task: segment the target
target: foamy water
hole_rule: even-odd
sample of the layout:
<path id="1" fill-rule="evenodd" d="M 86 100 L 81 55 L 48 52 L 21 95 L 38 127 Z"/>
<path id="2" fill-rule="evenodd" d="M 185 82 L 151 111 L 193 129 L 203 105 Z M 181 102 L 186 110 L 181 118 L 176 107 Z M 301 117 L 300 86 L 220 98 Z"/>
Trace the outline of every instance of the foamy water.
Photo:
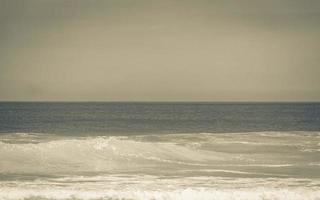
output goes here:
<path id="1" fill-rule="evenodd" d="M 123 136 L 65 136 L 52 134 L 28 133 L 4 134 L 0 136 L 0 199 L 12 200 L 21 199 L 158 199 L 282 199 L 320 199 L 320 132 L 249 132 L 247 133 L 219 133 L 158 134 Z"/>

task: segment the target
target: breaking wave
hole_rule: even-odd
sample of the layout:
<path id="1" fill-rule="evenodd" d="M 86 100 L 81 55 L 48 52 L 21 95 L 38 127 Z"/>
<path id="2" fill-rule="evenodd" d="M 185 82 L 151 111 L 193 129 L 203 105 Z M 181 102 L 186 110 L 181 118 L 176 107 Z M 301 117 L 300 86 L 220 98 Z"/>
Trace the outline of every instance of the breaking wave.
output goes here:
<path id="1" fill-rule="evenodd" d="M 319 132 L 265 132 L 257 133 L 213 134 L 208 133 L 147 135 L 78 137 L 31 133 L 5 134 L 0 136 L 0 200 L 46 200 L 57 199 L 61 200 L 74 199 L 94 200 L 113 199 L 121 200 L 131 199 L 156 200 L 217 199 L 221 200 L 238 199 L 258 200 L 266 199 L 315 200 L 320 199 L 319 150 L 320 136 Z"/>
<path id="2" fill-rule="evenodd" d="M 125 169 L 131 169 L 156 166 L 162 163 L 176 165 L 205 165 L 207 160 L 222 160 L 223 156 L 204 150 L 199 151 L 188 147 L 179 145 L 172 143 L 157 143 L 129 140 L 124 137 L 99 137 L 95 138 L 59 139 L 58 140 L 36 143 L 10 143 L 0 142 L 0 155 L 1 159 L 0 164 L 0 173 L 37 173 L 41 172 L 46 173 L 50 172 L 55 173 L 60 172 L 89 171 L 105 171 Z"/>
<path id="3" fill-rule="evenodd" d="M 34 134 L 18 133 L 20 134 L 2 135 L 0 139 L 0 173 L 43 173 L 48 174 L 86 172 L 109 172 L 127 170 L 135 171 L 158 170 L 162 167 L 170 169 L 193 169 L 211 171 L 227 171 L 247 174 L 251 171 L 241 171 L 245 167 L 254 167 L 275 168 L 292 167 L 307 164 L 314 163 L 314 159 L 307 163 L 303 157 L 318 154 L 319 150 L 319 133 L 284 133 L 282 137 L 278 137 L 280 133 L 274 134 L 278 139 L 271 138 L 272 133 L 213 134 L 181 134 L 126 136 L 69 137 L 41 134 Z M 291 155 L 300 155 L 302 160 L 284 159 Z M 254 174 L 260 174 L 256 170 Z"/>
<path id="4" fill-rule="evenodd" d="M 65 200 L 73 200 L 77 199 L 90 200 L 160 200 L 186 200 L 190 199 L 213 200 L 287 200 L 315 200 L 320 199 L 320 191 L 308 189 L 272 189 L 268 188 L 248 189 L 225 189 L 221 190 L 213 189 L 186 189 L 167 191 L 154 190 L 154 191 L 128 190 L 90 191 L 86 191 L 64 190 L 66 189 L 59 190 L 45 189 L 40 191 L 20 189 L 19 190 L 5 189 L 0 189 L 0 199 L 13 200 L 19 199 L 38 200 L 54 199 Z"/>

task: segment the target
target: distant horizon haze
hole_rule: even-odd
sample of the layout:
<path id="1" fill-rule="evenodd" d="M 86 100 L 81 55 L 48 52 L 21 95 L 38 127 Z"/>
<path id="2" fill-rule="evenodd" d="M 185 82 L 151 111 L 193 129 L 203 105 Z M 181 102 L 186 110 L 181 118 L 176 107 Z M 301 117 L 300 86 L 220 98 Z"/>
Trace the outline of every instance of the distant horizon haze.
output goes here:
<path id="1" fill-rule="evenodd" d="M 0 0 L 0 101 L 219 101 L 320 102 L 320 36 L 320 1 L 279 0 L 257 1 L 249 0 L 231 1 L 183 0 L 171 1 L 127 0 L 87 1 L 83 0 L 57 1 L 43 1 L 39 0 L 19 1 Z"/>

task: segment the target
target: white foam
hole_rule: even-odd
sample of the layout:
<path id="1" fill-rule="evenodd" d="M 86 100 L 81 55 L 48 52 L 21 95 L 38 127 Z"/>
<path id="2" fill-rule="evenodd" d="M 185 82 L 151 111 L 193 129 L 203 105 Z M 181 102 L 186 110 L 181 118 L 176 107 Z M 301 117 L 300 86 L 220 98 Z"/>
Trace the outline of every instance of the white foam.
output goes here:
<path id="1" fill-rule="evenodd" d="M 8 134 L 0 136 L 0 173 L 24 173 L 61 174 L 88 172 L 109 172 L 123 170 L 140 170 L 145 171 L 151 169 L 159 170 L 161 166 L 164 172 L 167 168 L 186 169 L 198 167 L 205 172 L 223 170 L 230 173 L 242 170 L 243 174 L 267 174 L 281 176 L 280 174 L 269 171 L 260 172 L 243 170 L 243 168 L 271 168 L 281 168 L 295 166 L 317 166 L 306 164 L 317 162 L 316 155 L 309 156 L 310 160 L 306 160 L 302 153 L 315 154 L 319 153 L 319 142 L 318 133 L 269 133 L 247 133 L 213 134 L 208 133 L 194 134 L 170 134 L 131 136 L 103 137 L 79 137 L 63 136 L 29 133 Z M 293 154 L 296 158 L 294 163 L 290 158 Z M 274 134 L 276 138 L 266 137 Z M 272 154 L 272 150 L 277 152 Z"/>
<path id="2" fill-rule="evenodd" d="M 43 173 L 54 172 L 87 171 L 109 171 L 113 169 L 142 167 L 143 166 L 157 165 L 157 163 L 170 163 L 184 165 L 199 165 L 209 160 L 224 160 L 223 154 L 210 152 L 204 150 L 200 151 L 190 148 L 172 143 L 163 143 L 141 142 L 127 139 L 120 137 L 97 137 L 95 138 L 86 138 L 55 140 L 47 142 L 14 144 L 10 143 L 0 142 L 0 172 L 5 173 L 30 173 L 45 172 Z"/>
<path id="3" fill-rule="evenodd" d="M 133 188 L 128 190 L 111 190 L 99 191 L 64 189 L 43 188 L 40 190 L 35 189 L 11 188 L 0 188 L 0 200 L 41 199 L 55 199 L 59 200 L 70 199 L 81 199 L 85 200 L 96 199 L 115 199 L 147 200 L 194 200 L 198 199 L 205 200 L 268 200 L 266 199 L 275 200 L 319 200 L 320 196 L 320 191 L 302 188 L 293 188 L 295 189 L 285 188 L 280 189 L 272 188 L 235 189 L 215 189 L 201 188 L 193 189 L 193 188 L 173 190 L 142 190 Z"/>

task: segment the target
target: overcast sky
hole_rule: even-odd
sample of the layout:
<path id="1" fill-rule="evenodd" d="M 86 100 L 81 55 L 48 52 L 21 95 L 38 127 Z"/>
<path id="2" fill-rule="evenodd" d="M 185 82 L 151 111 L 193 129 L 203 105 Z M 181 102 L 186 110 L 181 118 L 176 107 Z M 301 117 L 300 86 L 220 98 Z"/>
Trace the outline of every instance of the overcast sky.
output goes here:
<path id="1" fill-rule="evenodd" d="M 320 101 L 320 0 L 315 0 L 189 0 L 97 0 L 0 0 L 0 101 L 41 100 L 119 101 Z"/>

